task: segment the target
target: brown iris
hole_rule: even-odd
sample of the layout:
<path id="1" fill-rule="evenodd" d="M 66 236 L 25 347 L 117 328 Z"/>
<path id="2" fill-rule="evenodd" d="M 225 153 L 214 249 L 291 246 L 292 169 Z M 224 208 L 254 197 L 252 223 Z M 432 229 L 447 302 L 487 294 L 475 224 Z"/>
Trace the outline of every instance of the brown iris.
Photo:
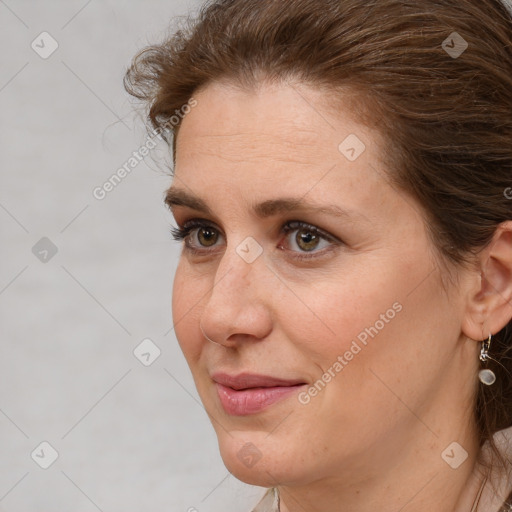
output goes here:
<path id="1" fill-rule="evenodd" d="M 302 229 L 298 230 L 295 239 L 298 245 L 302 250 L 306 251 L 310 251 L 316 248 L 320 239 L 320 237 L 307 228 Z"/>
<path id="2" fill-rule="evenodd" d="M 218 233 L 213 229 L 209 227 L 203 227 L 198 230 L 198 235 L 199 243 L 204 246 L 210 246 L 216 243 L 218 237 Z"/>

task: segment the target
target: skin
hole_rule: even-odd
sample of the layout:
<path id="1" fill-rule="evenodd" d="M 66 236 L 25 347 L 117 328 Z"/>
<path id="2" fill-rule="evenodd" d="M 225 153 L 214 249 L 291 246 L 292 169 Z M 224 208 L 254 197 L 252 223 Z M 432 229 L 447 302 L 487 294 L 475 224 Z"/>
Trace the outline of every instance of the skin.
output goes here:
<path id="1" fill-rule="evenodd" d="M 172 307 L 176 335 L 216 432 L 223 461 L 230 472 L 245 483 L 280 488 L 281 512 L 325 512 L 468 511 L 482 480 L 477 466 L 478 444 L 472 413 L 479 361 L 480 340 L 501 329 L 512 317 L 512 223 L 506 223 L 489 248 L 478 255 L 490 278 L 482 277 L 478 268 L 458 271 L 456 285 L 442 287 L 442 272 L 417 202 L 388 183 L 381 157 L 385 142 L 378 133 L 362 125 L 348 107 L 334 109 L 327 94 L 302 84 L 260 85 L 253 90 L 243 90 L 227 83 L 212 83 L 195 94 L 198 104 L 183 120 L 177 140 L 175 175 L 171 188 L 188 191 L 208 203 L 210 215 L 184 205 L 171 206 L 177 225 L 200 218 L 215 232 L 209 240 L 198 227 L 188 237 L 197 254 L 184 247 L 175 276 Z M 303 380 L 311 386 L 351 347 L 352 341 L 397 303 L 402 307 L 361 349 L 307 405 L 295 395 L 249 416 L 231 416 L 222 409 L 211 374 L 221 371 L 234 375 L 249 372 Z M 261 219 L 252 212 L 252 204 L 291 195 L 323 205 L 334 205 L 356 212 L 345 219 L 325 213 L 285 212 Z M 293 219 L 312 224 L 343 242 L 336 244 L 320 239 L 317 247 L 297 244 L 297 234 L 309 234 L 308 228 L 282 233 L 282 226 Z M 367 148 L 355 161 L 349 161 L 337 148 L 349 134 L 356 134 Z M 469 454 L 466 460 L 453 470 L 440 455 L 455 441 Z M 250 235 L 264 252 L 248 264 L 235 249 Z M 255 446 L 262 457 L 250 468 L 237 455 L 247 442 Z M 302 262 L 293 256 L 313 253 L 317 256 Z M 462 457 L 459 447 L 454 456 Z"/>

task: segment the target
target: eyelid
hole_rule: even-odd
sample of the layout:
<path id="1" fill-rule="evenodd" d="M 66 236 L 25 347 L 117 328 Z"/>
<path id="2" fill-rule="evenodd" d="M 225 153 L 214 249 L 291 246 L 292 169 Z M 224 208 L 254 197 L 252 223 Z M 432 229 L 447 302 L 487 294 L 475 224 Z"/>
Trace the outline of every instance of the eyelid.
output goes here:
<path id="1" fill-rule="evenodd" d="M 312 224 L 302 221 L 295 220 L 291 220 L 286 222 L 281 229 L 286 234 L 297 229 L 302 228 L 310 229 L 313 232 L 317 233 L 321 237 L 333 243 L 341 243 L 341 241 L 326 231 Z"/>

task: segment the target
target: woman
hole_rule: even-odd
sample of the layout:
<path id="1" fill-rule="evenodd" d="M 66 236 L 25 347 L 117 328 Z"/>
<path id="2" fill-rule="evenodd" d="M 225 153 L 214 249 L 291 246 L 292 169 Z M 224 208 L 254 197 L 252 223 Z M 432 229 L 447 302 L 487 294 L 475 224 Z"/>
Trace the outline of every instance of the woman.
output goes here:
<path id="1" fill-rule="evenodd" d="M 512 17 L 504 0 L 216 0 L 205 6 L 199 17 L 162 44 L 149 47 L 136 57 L 124 80 L 129 93 L 147 102 L 150 124 L 172 145 L 175 168 L 166 201 L 178 225 L 171 233 L 184 243 L 174 282 L 173 315 L 176 334 L 218 438 L 221 455 L 228 470 L 243 482 L 269 488 L 254 511 L 497 512 L 511 510 L 512 349 Z"/>

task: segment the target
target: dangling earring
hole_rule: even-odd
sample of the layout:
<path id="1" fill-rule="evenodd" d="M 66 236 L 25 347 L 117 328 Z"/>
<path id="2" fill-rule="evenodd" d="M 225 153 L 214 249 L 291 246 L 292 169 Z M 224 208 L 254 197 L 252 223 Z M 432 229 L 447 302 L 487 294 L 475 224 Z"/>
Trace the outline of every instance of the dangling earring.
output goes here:
<path id="1" fill-rule="evenodd" d="M 495 383 L 496 379 L 496 376 L 492 370 L 486 368 L 479 371 L 479 380 L 484 384 L 489 386 Z M 491 334 L 489 334 L 489 338 L 487 340 L 483 340 L 480 354 L 479 358 L 481 362 L 486 362 L 490 359 L 489 352 L 490 345 L 491 341 Z"/>

